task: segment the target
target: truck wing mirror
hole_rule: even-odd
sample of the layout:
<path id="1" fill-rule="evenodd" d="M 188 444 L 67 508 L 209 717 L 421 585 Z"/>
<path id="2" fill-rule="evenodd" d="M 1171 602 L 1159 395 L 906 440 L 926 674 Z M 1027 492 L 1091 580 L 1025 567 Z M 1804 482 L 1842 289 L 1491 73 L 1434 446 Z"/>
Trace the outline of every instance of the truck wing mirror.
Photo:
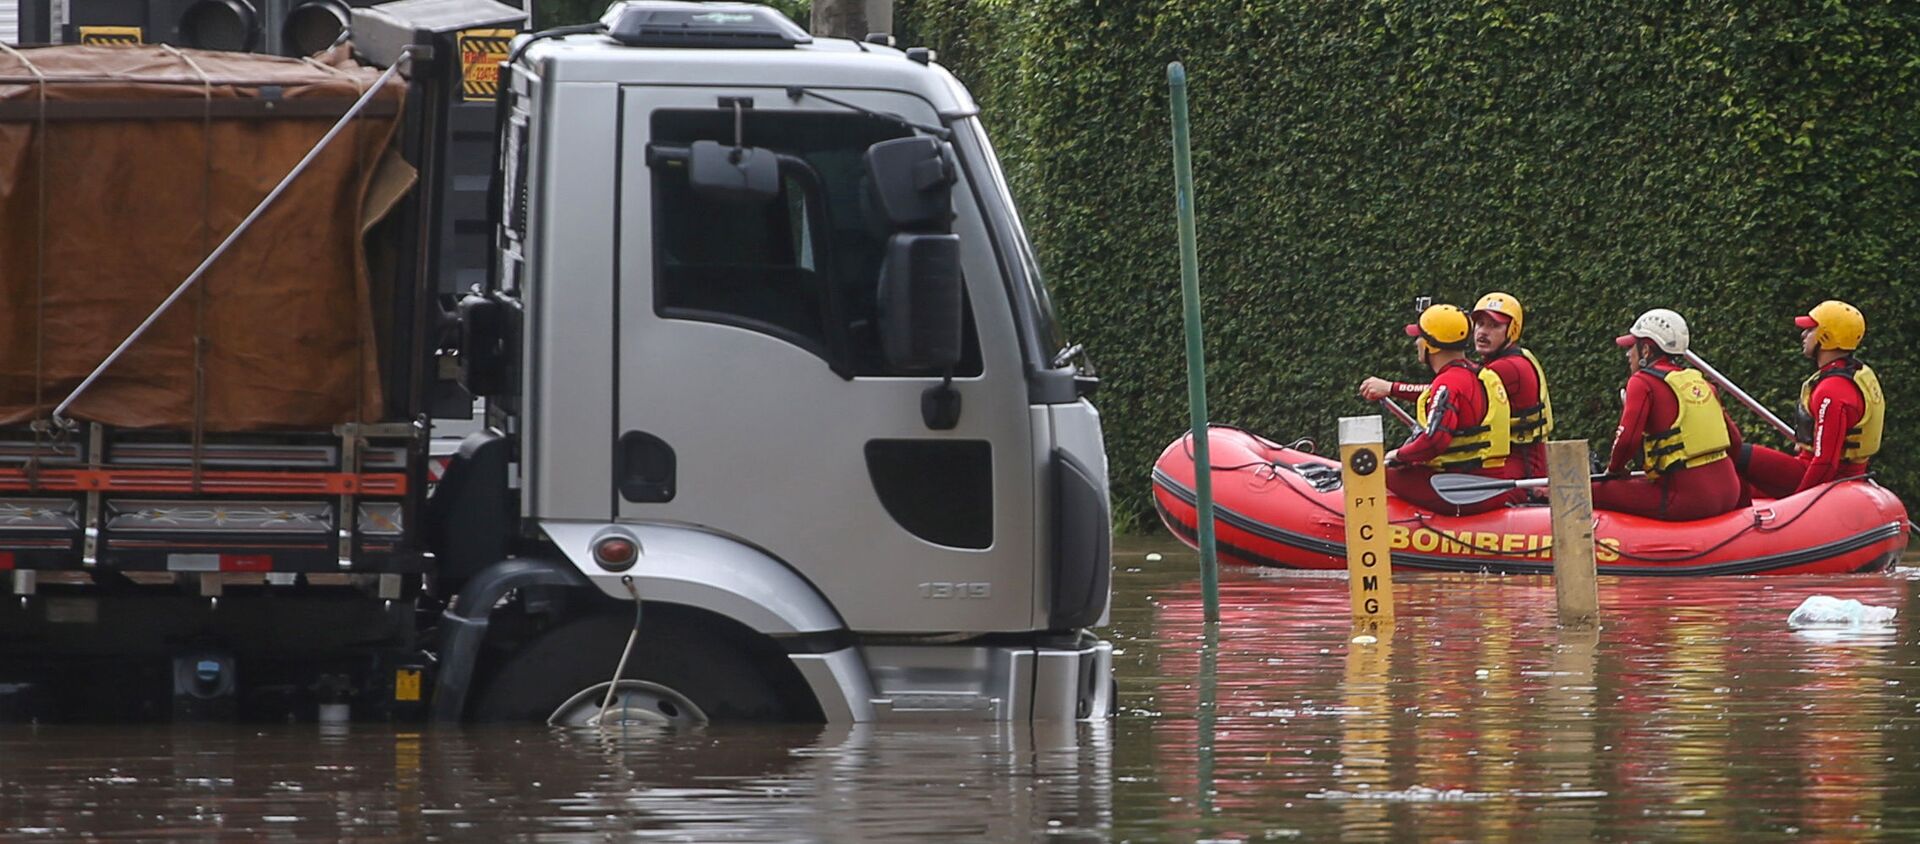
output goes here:
<path id="1" fill-rule="evenodd" d="M 902 233 L 891 236 L 881 264 L 879 298 L 881 351 L 893 371 L 937 373 L 949 370 L 960 362 L 962 341 L 962 283 L 959 237 L 953 234 L 922 234 Z"/>
<path id="2" fill-rule="evenodd" d="M 898 231 L 949 232 L 953 215 L 950 190 L 956 179 L 957 167 L 951 145 L 936 138 L 918 136 L 885 141 L 871 145 L 865 155 L 870 182 L 878 208 L 889 228 Z"/>
<path id="3" fill-rule="evenodd" d="M 511 315 L 506 304 L 498 299 L 478 294 L 470 294 L 463 297 L 458 304 L 460 382 L 469 393 L 477 397 L 499 396 L 509 391 L 516 353 L 511 332 Z"/>
<path id="4" fill-rule="evenodd" d="M 692 142 L 688 152 L 688 177 L 690 186 L 697 196 L 717 201 L 745 204 L 764 203 L 778 197 L 780 190 L 779 156 L 771 149 L 747 146 L 735 146 L 707 140 Z"/>

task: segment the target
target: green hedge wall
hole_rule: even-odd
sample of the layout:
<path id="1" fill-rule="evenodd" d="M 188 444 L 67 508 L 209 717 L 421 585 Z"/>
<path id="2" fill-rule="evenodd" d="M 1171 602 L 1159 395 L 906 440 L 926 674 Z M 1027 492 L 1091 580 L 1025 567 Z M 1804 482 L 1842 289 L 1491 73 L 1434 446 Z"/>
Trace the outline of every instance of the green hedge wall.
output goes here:
<path id="1" fill-rule="evenodd" d="M 1696 350 L 1785 416 L 1807 369 L 1789 318 L 1827 296 L 1858 304 L 1870 320 L 1865 349 L 1892 397 L 1888 442 L 1876 466 L 1895 490 L 1920 490 L 1915 427 L 1905 423 L 1920 331 L 1914 261 L 1919 254 L 1920 3 L 1703 0 L 1696 2 L 1276 2 L 1272 0 L 901 0 L 896 15 L 906 42 L 927 44 L 977 94 L 1047 268 L 1070 333 L 1098 362 L 1114 485 L 1124 516 L 1147 514 L 1150 463 L 1187 425 L 1165 65 L 1183 60 L 1189 73 L 1211 415 L 1280 438 L 1311 436 L 1331 447 L 1335 417 L 1369 411 L 1353 394 L 1362 376 L 1420 377 L 1401 327 L 1417 294 L 1464 305 L 1496 288 L 1519 296 L 1528 310 L 1527 339 L 1548 368 L 1562 436 L 1587 437 L 1597 451 L 1609 444 L 1626 364 L 1610 341 L 1645 307 L 1670 306 L 1690 318 Z M 1758 442 L 1780 444 L 1749 412 L 1733 412 Z"/>

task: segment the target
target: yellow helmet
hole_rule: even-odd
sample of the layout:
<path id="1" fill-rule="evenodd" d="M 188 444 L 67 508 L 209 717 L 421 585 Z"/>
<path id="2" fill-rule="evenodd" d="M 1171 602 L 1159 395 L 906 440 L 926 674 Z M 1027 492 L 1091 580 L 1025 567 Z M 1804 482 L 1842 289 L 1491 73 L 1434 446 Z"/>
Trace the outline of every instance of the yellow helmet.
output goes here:
<path id="1" fill-rule="evenodd" d="M 1866 327 L 1864 317 L 1857 308 L 1838 300 L 1826 300 L 1815 306 L 1805 315 L 1796 317 L 1795 323 L 1799 328 L 1815 330 L 1815 342 L 1820 349 L 1849 351 L 1857 349 L 1864 336 Z"/>
<path id="2" fill-rule="evenodd" d="M 1476 316 L 1483 312 L 1501 315 L 1505 318 L 1507 329 L 1506 337 L 1509 343 L 1517 343 L 1521 337 L 1523 322 L 1523 310 L 1518 300 L 1509 294 L 1501 292 L 1492 292 L 1481 297 L 1475 305 L 1471 313 Z"/>
<path id="3" fill-rule="evenodd" d="M 1405 331 L 1408 336 L 1419 338 L 1429 349 L 1442 350 L 1465 350 L 1470 342 L 1470 322 L 1468 316 L 1455 305 L 1430 305 L 1421 314 L 1417 323 L 1405 325 Z"/>

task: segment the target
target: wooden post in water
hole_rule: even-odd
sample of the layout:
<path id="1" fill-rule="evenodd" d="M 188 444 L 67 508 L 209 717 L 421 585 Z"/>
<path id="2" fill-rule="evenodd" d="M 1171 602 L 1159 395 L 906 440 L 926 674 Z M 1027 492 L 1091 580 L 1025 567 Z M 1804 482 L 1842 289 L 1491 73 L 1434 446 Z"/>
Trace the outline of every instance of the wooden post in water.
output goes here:
<path id="1" fill-rule="evenodd" d="M 1582 627 L 1594 624 L 1597 619 L 1598 607 L 1593 528 L 1592 488 L 1589 473 L 1589 449 L 1585 440 L 1549 441 L 1547 445 L 1547 461 L 1552 528 L 1552 547 L 1559 622 L 1563 626 Z"/>
<path id="2" fill-rule="evenodd" d="M 1381 416 L 1341 417 L 1338 422 L 1347 556 L 1353 621 L 1356 634 L 1378 636 L 1392 624 L 1394 613 L 1387 516 L 1383 426 Z"/>

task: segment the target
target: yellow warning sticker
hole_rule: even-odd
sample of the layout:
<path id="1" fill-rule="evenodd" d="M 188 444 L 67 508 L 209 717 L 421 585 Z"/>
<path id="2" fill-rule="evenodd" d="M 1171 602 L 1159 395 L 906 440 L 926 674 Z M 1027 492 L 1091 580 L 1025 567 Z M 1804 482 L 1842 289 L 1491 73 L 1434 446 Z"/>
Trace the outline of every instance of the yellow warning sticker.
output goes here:
<path id="1" fill-rule="evenodd" d="M 421 699 L 422 689 L 422 671 L 415 669 L 397 669 L 395 673 L 394 692 L 394 700 L 399 701 L 417 702 Z"/>
<path id="2" fill-rule="evenodd" d="M 141 27 L 131 26 L 79 26 L 79 43 L 86 45 L 119 46 L 144 44 L 143 31 Z"/>
<path id="3" fill-rule="evenodd" d="M 492 100 L 498 92 L 499 66 L 508 59 L 510 41 L 518 33 L 511 29 L 467 29 L 458 34 L 458 48 L 461 55 L 461 66 L 465 101 Z"/>

